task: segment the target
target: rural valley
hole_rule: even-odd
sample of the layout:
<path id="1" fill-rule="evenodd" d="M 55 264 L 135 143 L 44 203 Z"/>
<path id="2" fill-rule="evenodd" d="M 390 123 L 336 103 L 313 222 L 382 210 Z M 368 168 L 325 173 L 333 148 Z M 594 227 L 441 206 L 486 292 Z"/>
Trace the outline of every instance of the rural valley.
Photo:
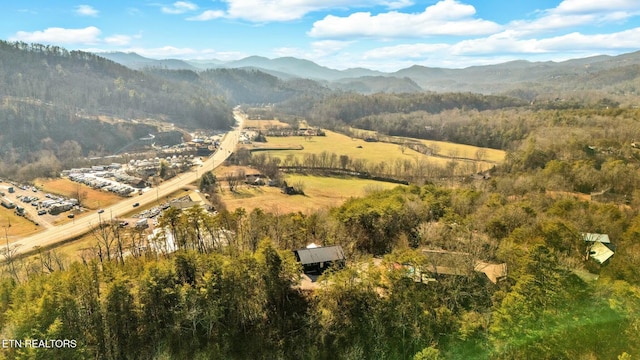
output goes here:
<path id="1" fill-rule="evenodd" d="M 2 276 L 0 282 L 0 359 L 632 359 L 640 356 L 640 98 L 640 53 L 584 58 L 554 63 L 517 62 L 448 70 L 413 67 L 394 72 L 334 70 L 294 58 L 271 59 L 251 57 L 238 62 L 210 64 L 148 59 L 133 53 L 92 53 L 45 45 L 0 40 L 0 212 Z"/>

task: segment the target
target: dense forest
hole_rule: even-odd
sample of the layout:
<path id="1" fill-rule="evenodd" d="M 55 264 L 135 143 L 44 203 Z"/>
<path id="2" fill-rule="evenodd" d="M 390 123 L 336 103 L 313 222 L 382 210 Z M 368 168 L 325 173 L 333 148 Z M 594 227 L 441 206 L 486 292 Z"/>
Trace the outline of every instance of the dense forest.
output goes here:
<path id="1" fill-rule="evenodd" d="M 240 209 L 211 216 L 199 208 L 167 211 L 159 220 L 175 237 L 180 250 L 170 255 L 147 246 L 132 252 L 123 252 L 117 226 L 96 238 L 96 256 L 68 265 L 54 251 L 42 252 L 36 259 L 12 261 L 0 286 L 0 325 L 4 339 L 76 339 L 76 348 L 56 349 L 13 348 L 0 355 L 9 358 L 46 357 L 123 359 L 127 358 L 346 359 L 488 359 L 546 359 L 611 358 L 640 351 L 637 327 L 640 320 L 640 298 L 637 238 L 640 216 L 636 210 L 566 197 L 552 199 L 538 192 L 511 201 L 509 196 L 493 191 L 465 188 L 454 190 L 427 184 L 374 192 L 363 198 L 353 199 L 329 212 L 273 214 L 257 209 L 249 212 Z M 494 285 L 481 275 L 443 277 L 437 282 L 416 282 L 410 275 L 408 264 L 417 269 L 430 259 L 418 250 L 423 246 L 473 254 L 487 261 L 507 261 L 509 278 Z M 300 271 L 291 251 L 308 243 L 341 244 L 350 257 L 346 269 L 326 273 L 318 281 L 319 287 L 312 291 L 297 287 Z M 581 231 L 607 232 L 619 249 L 608 264 L 600 265 L 585 258 Z M 216 234 L 221 228 L 227 231 L 223 241 L 203 242 L 207 233 Z M 579 277 L 585 268 L 599 275 L 597 282 Z M 380 265 L 373 265 L 371 254 L 384 255 Z"/>
<path id="2" fill-rule="evenodd" d="M 482 178 L 440 173 L 405 176 L 412 184 L 385 191 L 372 189 L 364 197 L 347 199 L 341 206 L 307 213 L 273 213 L 271 209 L 227 210 L 219 203 L 214 214 L 198 207 L 182 210 L 170 208 L 157 220 L 171 235 L 179 250 L 168 252 L 166 235 L 148 241 L 142 231 L 106 225 L 93 232 L 94 244 L 83 252 L 81 261 L 71 261 L 54 249 L 44 249 L 32 258 L 15 258 L 5 251 L 0 284 L 0 339 L 71 339 L 73 346 L 50 348 L 3 346 L 0 358 L 141 359 L 632 359 L 640 356 L 640 147 L 640 109 L 619 101 L 626 93 L 586 95 L 586 87 L 573 99 L 568 92 L 552 99 L 525 99 L 528 89 L 511 92 L 522 96 L 490 96 L 467 93 L 360 94 L 330 91 L 319 83 L 302 80 L 282 80 L 255 70 L 175 71 L 151 68 L 138 73 L 92 55 L 33 45 L 3 43 L 2 51 L 19 54 L 11 69 L 27 62 L 42 82 L 57 80 L 69 69 L 99 69 L 111 75 L 76 85 L 88 95 L 87 108 L 99 111 L 108 99 L 121 116 L 146 110 L 173 119 L 180 110 L 189 126 L 226 125 L 230 114 L 201 118 L 187 113 L 217 107 L 213 115 L 225 111 L 226 103 L 278 103 L 263 111 L 293 124 L 303 118 L 313 125 L 350 133 L 364 128 L 378 133 L 457 142 L 507 150 L 507 159 Z M 108 150 L 149 131 L 144 125 L 101 125 L 100 136 L 80 113 L 74 96 L 31 84 L 3 64 L 0 79 L 13 87 L 0 87 L 4 100 L 0 117 L 3 163 L 0 170 L 16 176 L 31 169 L 52 171 L 88 151 Z M 341 245 L 347 256 L 347 266 L 325 272 L 310 290 L 300 282 L 301 268 L 291 251 L 310 244 Z M 423 249 L 434 249 L 507 265 L 507 278 L 494 283 L 464 260 L 455 265 L 470 271 L 427 280 L 417 275 L 437 258 Z M 601 264 L 591 258 L 582 233 L 608 234 L 616 254 Z M 357 167 L 349 158 L 328 152 L 302 160 L 316 166 Z M 169 114 L 127 96 L 155 96 L 157 89 L 174 108 Z M 267 170 L 274 163 L 263 155 L 243 153 L 249 163 Z M 215 177 L 208 173 L 203 179 L 215 198 Z M 94 97 L 86 86 L 100 84 Z"/>

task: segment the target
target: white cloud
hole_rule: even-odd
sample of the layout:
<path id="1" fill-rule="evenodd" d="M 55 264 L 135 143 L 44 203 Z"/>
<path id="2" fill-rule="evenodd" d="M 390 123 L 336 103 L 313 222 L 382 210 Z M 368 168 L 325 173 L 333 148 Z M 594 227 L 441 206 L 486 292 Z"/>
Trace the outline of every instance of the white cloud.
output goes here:
<path id="1" fill-rule="evenodd" d="M 372 49 L 364 53 L 358 61 L 369 64 L 374 68 L 391 70 L 420 63 L 430 66 L 452 67 L 457 68 L 475 65 L 493 64 L 518 59 L 536 59 L 542 61 L 551 60 L 558 61 L 606 53 L 617 53 L 634 50 L 640 47 L 640 28 L 635 28 L 614 33 L 604 34 L 582 34 L 577 32 L 539 39 L 521 39 L 516 32 L 507 31 L 484 38 L 460 41 L 454 44 L 437 43 L 439 44 L 421 43 L 403 44 Z"/>
<path id="2" fill-rule="evenodd" d="M 80 29 L 48 28 L 44 30 L 31 32 L 21 31 L 17 32 L 14 36 L 9 38 L 12 41 L 20 41 L 32 43 L 54 44 L 59 45 L 63 44 L 96 45 L 124 46 L 129 44 L 133 38 L 141 38 L 140 34 L 132 36 L 120 34 L 116 34 L 102 38 L 100 29 L 93 26 Z"/>
<path id="3" fill-rule="evenodd" d="M 634 28 L 619 32 L 604 34 L 591 34 L 587 35 L 576 32 L 550 38 L 535 40 L 536 47 L 539 51 L 554 52 L 581 51 L 585 51 L 594 52 L 604 50 L 634 50 L 640 47 L 640 28 Z"/>
<path id="4" fill-rule="evenodd" d="M 636 12 L 640 10 L 640 3 L 636 0 L 609 0 L 605 1 L 599 0 L 563 0 L 552 12 L 561 14 L 600 13 L 605 13 L 621 11 L 625 11 Z"/>
<path id="5" fill-rule="evenodd" d="M 617 50 L 622 51 L 640 48 L 640 27 L 619 32 L 606 34 L 583 34 L 576 32 L 546 38 L 530 39 L 519 38 L 516 33 L 506 32 L 481 39 L 465 40 L 451 46 L 448 51 L 454 55 L 485 55 L 489 56 L 497 54 L 517 54 L 521 57 L 530 54 L 565 54 L 573 52 L 585 52 L 590 53 L 601 52 L 605 50 Z"/>
<path id="6" fill-rule="evenodd" d="M 391 9 L 396 9 L 412 5 L 413 0 L 222 0 L 228 4 L 227 17 L 253 22 L 290 21 L 300 19 L 309 13 L 322 10 L 341 8 L 343 9 L 376 6 L 384 6 Z"/>
<path id="7" fill-rule="evenodd" d="M 48 28 L 42 31 L 27 32 L 25 31 L 18 31 L 14 36 L 9 39 L 12 41 L 20 41 L 38 43 L 71 44 L 95 44 L 100 42 L 99 35 L 100 37 L 101 31 L 97 27 L 92 26 L 80 29 L 69 29 L 56 27 Z"/>
<path id="8" fill-rule="evenodd" d="M 411 6 L 415 3 L 411 0 L 397 0 L 393 1 L 394 0 L 386 2 L 383 4 L 389 9 L 399 9 Z"/>
<path id="9" fill-rule="evenodd" d="M 494 33 L 502 29 L 500 25 L 490 21 L 474 18 L 475 8 L 470 5 L 463 4 L 455 0 L 442 0 L 434 5 L 427 7 L 423 13 L 403 13 L 395 11 L 373 15 L 368 12 L 362 12 L 354 13 L 346 17 L 338 17 L 330 15 L 314 23 L 313 27 L 308 34 L 313 37 L 348 37 L 352 36 L 365 37 L 393 38 L 398 37 L 419 37 L 437 35 L 451 35 L 464 36 Z"/>
<path id="10" fill-rule="evenodd" d="M 198 9 L 197 5 L 191 2 L 185 1 L 178 1 L 169 6 L 162 6 L 161 9 L 162 12 L 168 14 L 180 14 L 185 13 L 190 11 L 194 11 Z"/>
<path id="11" fill-rule="evenodd" d="M 227 13 L 230 18 L 236 18 L 254 22 L 285 21 L 289 21 L 299 19 L 309 12 L 319 8 L 308 1 L 300 1 L 294 2 L 283 0 L 264 1 L 258 0 L 226 0 L 228 7 Z"/>
<path id="12" fill-rule="evenodd" d="M 532 34 L 574 28 L 578 26 L 588 26 L 590 27 L 602 25 L 609 23 L 620 23 L 634 16 L 640 15 L 640 2 L 636 0 L 564 0 L 557 7 L 538 12 L 540 16 L 533 20 L 516 20 L 507 25 L 507 27 L 519 32 L 523 36 L 528 34 Z"/>
<path id="13" fill-rule="evenodd" d="M 89 5 L 80 5 L 78 6 L 77 6 L 75 11 L 77 15 L 85 16 L 96 17 L 99 13 L 96 9 Z"/>
<path id="14" fill-rule="evenodd" d="M 131 41 L 132 37 L 127 35 L 115 35 L 104 38 L 104 41 L 106 44 L 119 46 L 128 45 Z"/>
<path id="15" fill-rule="evenodd" d="M 326 55 L 336 53 L 346 48 L 354 42 L 352 41 L 325 40 L 320 41 L 316 41 L 311 43 L 312 47 L 317 54 L 321 54 Z"/>
<path id="16" fill-rule="evenodd" d="M 305 49 L 289 47 L 283 47 L 274 49 L 273 54 L 277 57 L 291 56 L 294 57 L 307 59 L 318 62 L 319 61 L 326 57 L 334 55 L 343 50 L 354 42 L 348 41 L 324 40 L 322 41 L 311 42 L 311 49 Z"/>
<path id="17" fill-rule="evenodd" d="M 225 17 L 225 12 L 220 10 L 208 10 L 206 11 L 205 11 L 199 15 L 192 17 L 187 18 L 187 20 L 194 21 L 207 21 Z"/>
<path id="18" fill-rule="evenodd" d="M 431 54 L 448 49 L 452 46 L 441 43 L 437 44 L 423 43 L 418 43 L 416 44 L 403 44 L 392 46 L 378 48 L 365 52 L 363 58 L 367 60 L 378 59 L 416 59 L 423 58 Z"/>

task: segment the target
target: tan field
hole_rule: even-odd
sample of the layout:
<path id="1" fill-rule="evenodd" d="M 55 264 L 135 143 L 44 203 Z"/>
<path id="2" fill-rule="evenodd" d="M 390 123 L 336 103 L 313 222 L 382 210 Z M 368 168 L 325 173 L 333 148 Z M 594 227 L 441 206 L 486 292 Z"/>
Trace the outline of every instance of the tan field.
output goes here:
<path id="1" fill-rule="evenodd" d="M 506 151 L 488 148 L 482 148 L 470 145 L 452 143 L 448 142 L 427 140 L 417 140 L 433 149 L 436 154 L 447 157 L 459 157 L 471 159 L 481 160 L 498 163 L 504 162 Z"/>
<path id="2" fill-rule="evenodd" d="M 0 239 L 1 237 L 0 246 L 5 243 L 6 238 L 11 239 L 18 236 L 24 236 L 33 234 L 41 230 L 40 228 L 30 221 L 23 217 L 15 215 L 15 210 L 2 207 L 0 207 Z"/>
<path id="3" fill-rule="evenodd" d="M 244 123 L 244 128 L 266 129 L 270 127 L 282 127 L 286 128 L 290 127 L 290 125 L 281 121 L 276 119 L 271 119 L 273 120 L 245 120 Z"/>
<path id="4" fill-rule="evenodd" d="M 483 148 L 470 145 L 460 144 L 442 141 L 428 140 L 419 139 L 395 136 L 384 136 L 397 143 L 405 142 L 412 143 L 419 142 L 431 148 L 434 152 L 434 154 L 446 157 L 460 157 L 472 159 L 476 159 L 499 163 L 504 161 L 506 152 L 502 150 L 487 148 Z M 349 128 L 360 137 L 369 136 L 375 137 L 378 135 L 376 131 L 357 129 L 358 128 Z"/>
<path id="5" fill-rule="evenodd" d="M 265 151 L 268 155 L 284 159 L 288 156 L 296 157 L 300 160 L 307 154 L 319 154 L 324 151 L 341 155 L 347 155 L 351 159 L 361 159 L 370 164 L 385 162 L 390 165 L 394 164 L 397 160 L 402 161 L 409 160 L 413 162 L 423 161 L 440 166 L 444 166 L 452 159 L 448 157 L 466 157 L 477 161 L 479 171 L 488 169 L 493 166 L 492 161 L 499 162 L 503 160 L 505 153 L 498 150 L 441 142 L 430 142 L 422 140 L 428 146 L 437 145 L 439 156 L 428 156 L 407 148 L 403 149 L 397 144 L 382 142 L 369 142 L 326 130 L 326 136 L 308 138 L 302 137 L 269 137 L 267 143 L 254 143 L 246 146 L 250 149 L 276 147 L 286 147 L 293 148 L 302 146 L 304 150 L 287 150 Z M 476 156 L 480 149 L 481 157 Z M 409 140 L 418 141 L 413 139 Z"/>
<path id="6" fill-rule="evenodd" d="M 272 147 L 289 147 L 293 148 L 302 146 L 304 150 L 289 150 L 267 151 L 269 155 L 279 157 L 283 159 L 290 155 L 297 157 L 301 160 L 304 154 L 319 154 L 324 151 L 337 154 L 338 156 L 345 155 L 352 159 L 360 159 L 365 160 L 370 163 L 378 163 L 383 161 L 392 162 L 396 159 L 407 159 L 415 161 L 415 159 L 422 158 L 444 163 L 447 161 L 436 158 L 432 158 L 414 151 L 410 149 L 406 149 L 403 154 L 399 146 L 394 144 L 379 142 L 366 142 L 360 139 L 353 139 L 349 137 L 335 132 L 327 131 L 325 136 L 314 137 L 310 138 L 298 137 L 269 137 L 268 142 L 263 144 L 257 143 L 249 145 L 249 148 Z"/>
<path id="7" fill-rule="evenodd" d="M 326 209 L 340 205 L 352 197 L 360 197 L 371 191 L 391 188 L 402 185 L 378 181 L 354 178 L 343 178 L 295 175 L 286 175 L 285 180 L 291 187 L 300 182 L 303 186 L 305 195 L 290 195 L 282 194 L 280 188 L 264 186 L 258 187 L 242 186 L 236 193 L 232 193 L 227 190 L 222 193 L 222 199 L 228 210 L 232 211 L 241 207 L 250 211 L 255 208 L 260 208 L 266 211 L 278 213 L 300 212 L 305 213 L 314 212 L 320 209 Z"/>
<path id="8" fill-rule="evenodd" d="M 46 193 L 56 194 L 71 198 L 77 198 L 79 192 L 84 197 L 81 201 L 83 206 L 89 209 L 97 209 L 117 203 L 122 198 L 115 194 L 108 192 L 94 189 L 83 184 L 77 183 L 65 178 L 60 178 L 56 179 L 37 179 L 33 182 Z"/>

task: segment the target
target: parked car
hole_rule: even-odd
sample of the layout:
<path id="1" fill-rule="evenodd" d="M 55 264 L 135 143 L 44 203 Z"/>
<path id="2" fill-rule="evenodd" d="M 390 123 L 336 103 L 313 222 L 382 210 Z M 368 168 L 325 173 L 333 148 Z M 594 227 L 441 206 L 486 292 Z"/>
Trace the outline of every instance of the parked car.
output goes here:
<path id="1" fill-rule="evenodd" d="M 44 215 L 46 214 L 46 210 L 42 209 L 43 210 L 40 210 L 36 213 L 39 215 Z"/>
<path id="2" fill-rule="evenodd" d="M 73 214 L 68 214 L 67 217 L 69 218 L 73 218 L 76 216 Z"/>

